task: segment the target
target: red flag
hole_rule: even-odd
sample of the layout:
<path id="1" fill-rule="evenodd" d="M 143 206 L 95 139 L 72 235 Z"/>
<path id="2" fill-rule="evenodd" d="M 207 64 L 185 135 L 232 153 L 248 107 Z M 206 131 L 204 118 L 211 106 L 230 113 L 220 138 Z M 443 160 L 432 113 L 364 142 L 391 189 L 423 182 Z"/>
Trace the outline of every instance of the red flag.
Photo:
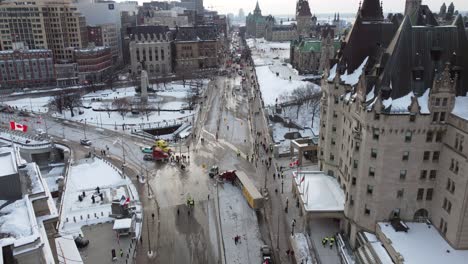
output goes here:
<path id="1" fill-rule="evenodd" d="M 300 182 L 301 183 L 305 181 L 305 176 L 304 174 Z"/>
<path id="2" fill-rule="evenodd" d="M 11 130 L 21 131 L 23 132 L 27 132 L 28 125 L 27 127 L 27 125 L 23 125 L 15 122 L 11 120 L 10 125 Z"/>

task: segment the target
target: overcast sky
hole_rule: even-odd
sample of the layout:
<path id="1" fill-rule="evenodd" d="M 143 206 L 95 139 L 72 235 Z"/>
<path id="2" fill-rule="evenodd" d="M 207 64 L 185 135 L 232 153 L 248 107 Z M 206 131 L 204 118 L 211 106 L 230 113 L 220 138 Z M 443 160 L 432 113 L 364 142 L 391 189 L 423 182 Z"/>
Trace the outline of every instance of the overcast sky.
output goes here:
<path id="1" fill-rule="evenodd" d="M 337 12 L 346 13 L 355 13 L 358 8 L 360 0 L 309 0 L 310 7 L 312 13 L 333 13 Z M 233 13 L 237 15 L 240 8 L 243 8 L 246 15 L 250 12 L 253 12 L 257 0 L 204 0 L 204 5 L 206 9 L 212 9 L 224 14 Z M 293 14 L 295 13 L 295 8 L 296 0 L 259 0 L 260 7 L 262 11 L 262 14 L 284 15 Z M 405 0 L 383 0 L 384 12 L 403 12 L 405 3 Z M 423 4 L 428 5 L 433 12 L 440 9 L 442 3 L 446 2 L 448 7 L 450 1 L 438 0 L 423 0 Z M 456 9 L 462 11 L 468 11 L 468 0 L 455 0 L 454 3 Z"/>

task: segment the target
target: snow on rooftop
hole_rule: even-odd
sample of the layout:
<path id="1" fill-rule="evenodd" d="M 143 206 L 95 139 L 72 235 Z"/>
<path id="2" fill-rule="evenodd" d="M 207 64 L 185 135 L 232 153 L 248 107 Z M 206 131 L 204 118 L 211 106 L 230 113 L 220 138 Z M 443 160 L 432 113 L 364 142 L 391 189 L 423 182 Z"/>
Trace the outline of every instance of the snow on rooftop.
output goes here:
<path id="1" fill-rule="evenodd" d="M 375 98 L 375 84 L 372 89 L 366 96 L 366 102 L 368 102 Z"/>
<path id="2" fill-rule="evenodd" d="M 455 106 L 453 111 L 451 113 L 463 119 L 468 120 L 468 93 L 467 96 L 462 96 L 456 97 Z"/>
<path id="3" fill-rule="evenodd" d="M 127 218 L 125 219 L 117 219 L 114 221 L 113 230 L 128 229 L 130 229 L 131 228 L 132 220 L 131 218 Z"/>
<path id="4" fill-rule="evenodd" d="M 15 174 L 17 171 L 15 156 L 12 148 L 4 147 L 6 148 L 0 148 L 0 169 L 1 167 L 0 173 L 0 177 Z"/>
<path id="5" fill-rule="evenodd" d="M 16 238 L 16 239 L 29 236 L 33 234 L 32 228 L 30 223 L 30 219 L 27 206 L 27 199 L 20 199 L 4 207 L 0 211 L 0 234 Z M 9 201 L 0 201 L 0 204 L 3 205 Z"/>
<path id="6" fill-rule="evenodd" d="M 363 232 L 369 242 L 370 245 L 379 258 L 381 262 L 381 264 L 392 264 L 394 263 L 391 258 L 390 256 L 382 244 L 375 235 L 367 232 Z"/>
<path id="7" fill-rule="evenodd" d="M 41 175 L 38 167 L 36 163 L 28 163 L 27 165 L 26 163 L 26 168 L 31 181 L 31 193 L 34 194 L 44 192 L 44 188 L 43 183 L 41 179 Z"/>
<path id="8" fill-rule="evenodd" d="M 69 178 L 70 184 L 74 186 L 74 188 L 82 190 L 89 189 L 94 189 L 98 186 L 102 187 L 105 186 L 110 186 L 117 185 L 126 183 L 121 177 L 118 172 L 109 165 L 103 161 L 99 159 L 95 159 L 88 162 L 84 162 L 70 168 L 70 173 Z"/>
<path id="9" fill-rule="evenodd" d="M 331 82 L 332 81 L 335 79 L 337 70 L 337 65 L 339 64 L 335 64 L 330 70 L 329 76 L 327 80 Z"/>
<path id="10" fill-rule="evenodd" d="M 429 98 L 430 90 L 432 89 L 427 89 L 422 96 L 418 97 L 418 103 L 420 107 L 420 113 L 423 114 L 430 114 L 429 107 Z"/>
<path id="11" fill-rule="evenodd" d="M 396 232 L 390 223 L 384 222 L 377 223 L 378 224 L 384 235 L 391 240 L 391 244 L 394 249 L 403 256 L 405 263 L 418 264 L 438 264 L 442 263 L 459 264 L 463 264 L 467 263 L 468 255 L 468 250 L 456 250 L 451 247 L 438 232 L 434 226 L 423 223 L 405 223 L 409 228 L 408 232 Z"/>
<path id="12" fill-rule="evenodd" d="M 409 111 L 408 108 L 411 104 L 411 98 L 415 96 L 413 92 L 411 92 L 406 95 L 397 99 L 391 100 L 390 98 L 391 111 L 394 112 L 394 111 L 401 112 L 407 112 Z M 384 100 L 387 101 L 389 100 Z"/>
<path id="13" fill-rule="evenodd" d="M 333 211 L 344 211 L 345 198 L 344 193 L 336 179 L 319 171 L 300 171 L 298 172 L 293 172 L 294 180 L 301 195 L 301 199 L 303 200 L 305 208 L 308 211 L 322 212 Z M 301 182 L 304 177 L 304 180 L 301 184 Z"/>
<path id="14" fill-rule="evenodd" d="M 360 77 L 364 71 L 364 67 L 365 67 L 369 57 L 366 57 L 362 63 L 353 73 L 349 73 L 346 71 L 347 72 L 343 75 L 341 75 L 341 81 L 342 81 L 346 84 L 353 86 L 357 84 L 359 80 Z"/>
<path id="15" fill-rule="evenodd" d="M 83 262 L 80 254 L 74 241 L 74 239 L 72 235 L 67 235 L 55 239 L 55 241 L 59 263 L 66 263 L 70 262 L 79 264 L 85 262 Z"/>
<path id="16" fill-rule="evenodd" d="M 8 201 L 0 201 L 0 206 L 4 206 L 4 207 L 0 210 L 0 247 L 3 245 L 13 244 L 17 247 L 32 243 L 41 239 L 40 228 L 39 224 L 36 222 L 36 218 L 34 214 L 34 210 L 27 194 L 24 198 L 13 202 L 5 206 Z"/>

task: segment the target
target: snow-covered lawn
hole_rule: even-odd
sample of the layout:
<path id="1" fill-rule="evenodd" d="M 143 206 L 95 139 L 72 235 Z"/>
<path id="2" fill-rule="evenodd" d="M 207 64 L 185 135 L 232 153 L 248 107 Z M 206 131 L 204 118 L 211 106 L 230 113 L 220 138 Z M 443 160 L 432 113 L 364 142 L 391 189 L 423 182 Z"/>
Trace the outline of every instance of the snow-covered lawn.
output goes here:
<path id="1" fill-rule="evenodd" d="M 269 105 L 274 104 L 277 98 L 278 98 L 281 103 L 281 97 L 287 93 L 291 92 L 296 88 L 310 84 L 310 82 L 301 81 L 305 78 L 310 76 L 300 76 L 297 71 L 292 68 L 291 64 L 288 63 L 290 54 L 290 42 L 270 42 L 263 39 L 247 39 L 247 43 L 251 50 L 252 56 L 256 69 L 259 84 L 265 104 Z"/>
<path id="2" fill-rule="evenodd" d="M 83 107 L 76 108 L 73 118 L 69 110 L 64 110 L 61 114 L 54 112 L 48 105 L 53 97 L 49 96 L 34 98 L 29 98 L 6 101 L 5 104 L 28 111 L 33 111 L 37 113 L 49 113 L 56 117 L 80 122 L 109 129 L 113 129 L 124 124 L 130 126 L 135 126 L 135 128 L 162 126 L 167 122 L 191 122 L 195 113 L 194 111 L 178 111 L 188 107 L 187 98 L 195 84 L 195 81 L 187 80 L 185 85 L 181 82 L 174 82 L 166 84 L 153 85 L 153 89 L 158 91 L 154 94 L 150 94 L 149 102 L 149 106 L 154 109 L 158 108 L 172 111 L 165 111 L 133 114 L 129 112 L 123 116 L 118 112 L 114 111 L 94 111 L 99 109 L 103 110 L 112 108 L 112 103 L 115 99 L 126 98 L 131 102 L 139 98 L 135 91 L 135 87 L 125 87 L 123 88 L 102 90 L 86 94 L 82 98 Z M 202 80 L 201 82 L 204 86 L 209 80 Z"/>

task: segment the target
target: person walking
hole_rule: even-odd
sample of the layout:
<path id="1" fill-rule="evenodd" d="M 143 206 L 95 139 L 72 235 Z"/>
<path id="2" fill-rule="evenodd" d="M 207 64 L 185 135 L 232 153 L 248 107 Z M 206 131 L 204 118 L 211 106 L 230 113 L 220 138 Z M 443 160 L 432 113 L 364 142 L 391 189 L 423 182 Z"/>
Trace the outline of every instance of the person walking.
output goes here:
<path id="1" fill-rule="evenodd" d="M 332 249 L 335 241 L 335 239 L 333 236 L 329 238 L 330 242 L 330 249 Z"/>
<path id="2" fill-rule="evenodd" d="M 154 223 L 155 214 L 153 212 L 151 216 L 152 216 L 152 219 Z"/>
<path id="3" fill-rule="evenodd" d="M 328 242 L 328 237 L 324 237 L 322 240 L 322 244 L 324 248 Z"/>
<path id="4" fill-rule="evenodd" d="M 122 258 L 124 254 L 123 250 L 121 248 L 120 250 L 120 257 Z"/>

